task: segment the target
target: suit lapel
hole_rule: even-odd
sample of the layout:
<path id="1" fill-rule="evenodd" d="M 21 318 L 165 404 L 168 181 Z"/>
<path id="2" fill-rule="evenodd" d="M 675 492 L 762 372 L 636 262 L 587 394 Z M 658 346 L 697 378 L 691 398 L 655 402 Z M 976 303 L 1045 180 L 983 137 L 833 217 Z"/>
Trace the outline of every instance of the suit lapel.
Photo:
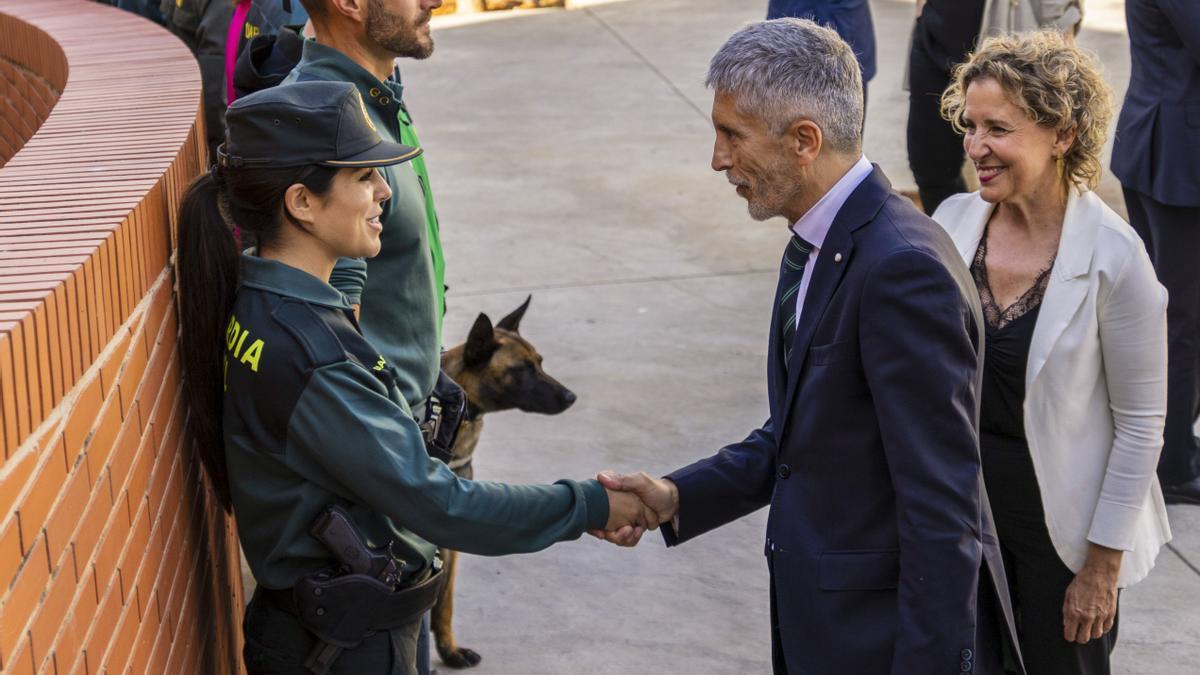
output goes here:
<path id="1" fill-rule="evenodd" d="M 872 220 L 890 194 L 890 184 L 877 165 L 874 170 L 852 193 L 835 217 L 818 255 L 804 300 L 802 312 L 798 318 L 790 365 L 787 370 L 787 386 L 782 411 L 789 410 L 806 363 L 808 350 L 824 312 L 851 262 L 854 247 L 852 232 Z M 782 346 L 773 352 L 782 371 Z M 776 427 L 782 437 L 784 424 L 777 423 Z M 779 329 L 773 326 L 773 332 Z"/>
<path id="2" fill-rule="evenodd" d="M 1086 298 L 1089 285 L 1085 277 L 1090 270 L 1099 224 L 1104 217 L 1097 205 L 1098 198 L 1091 192 L 1080 194 L 1073 191 L 1069 197 L 1058 252 L 1032 337 L 1026 374 L 1026 391 L 1030 389 L 1044 366 L 1053 348 Z M 959 213 L 949 213 L 942 219 L 965 263 L 971 265 L 994 206 L 980 199 L 971 202 Z"/>
<path id="3" fill-rule="evenodd" d="M 941 223 L 950 235 L 958 251 L 968 267 L 972 264 L 986 225 L 994 208 L 992 204 L 977 198 L 963 208 L 961 215 L 952 213 L 941 219 L 948 222 Z"/>
<path id="4" fill-rule="evenodd" d="M 1026 392 L 1030 391 L 1054 347 L 1087 297 L 1089 286 L 1086 275 L 1090 272 L 1099 225 L 1104 215 L 1098 206 L 1098 198 L 1090 192 L 1080 195 L 1072 191 L 1068 202 L 1058 252 L 1034 330 L 1030 349 L 1026 375 Z"/>

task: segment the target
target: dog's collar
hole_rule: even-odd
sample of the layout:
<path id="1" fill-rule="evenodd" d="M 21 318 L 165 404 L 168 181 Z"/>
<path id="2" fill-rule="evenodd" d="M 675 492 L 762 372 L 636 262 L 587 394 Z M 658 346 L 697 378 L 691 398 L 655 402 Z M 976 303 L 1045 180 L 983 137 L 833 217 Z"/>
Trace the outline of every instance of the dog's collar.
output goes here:
<path id="1" fill-rule="evenodd" d="M 468 421 L 478 421 L 485 412 L 476 407 L 468 396 L 464 411 L 464 419 Z"/>

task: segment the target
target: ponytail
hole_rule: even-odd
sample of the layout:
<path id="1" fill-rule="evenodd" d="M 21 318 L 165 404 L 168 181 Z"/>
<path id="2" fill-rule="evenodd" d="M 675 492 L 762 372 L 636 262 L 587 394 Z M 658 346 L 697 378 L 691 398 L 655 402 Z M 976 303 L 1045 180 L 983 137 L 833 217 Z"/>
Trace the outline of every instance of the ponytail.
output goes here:
<path id="1" fill-rule="evenodd" d="M 226 321 L 231 312 L 239 275 L 239 254 L 233 232 L 221 214 L 219 180 L 213 171 L 205 174 L 193 182 L 183 197 L 178 225 L 177 270 L 181 332 L 180 347 L 184 372 L 184 396 L 190 410 L 187 420 L 188 436 L 195 445 L 216 494 L 227 512 L 232 507 L 226 467 L 222 423 L 223 382 L 221 345 Z"/>
<path id="2" fill-rule="evenodd" d="M 177 273 L 181 332 L 180 347 L 184 372 L 184 396 L 190 410 L 187 429 L 220 501 L 227 512 L 232 507 L 226 466 L 222 423 L 224 388 L 223 362 L 224 336 L 238 286 L 240 263 L 238 242 L 230 223 L 236 223 L 244 236 L 252 237 L 261 248 L 274 242 L 286 217 L 283 206 L 286 189 L 298 182 L 319 196 L 329 192 L 338 169 L 315 165 L 303 167 L 213 170 L 196 179 L 187 190 L 180 207 L 178 225 Z"/>

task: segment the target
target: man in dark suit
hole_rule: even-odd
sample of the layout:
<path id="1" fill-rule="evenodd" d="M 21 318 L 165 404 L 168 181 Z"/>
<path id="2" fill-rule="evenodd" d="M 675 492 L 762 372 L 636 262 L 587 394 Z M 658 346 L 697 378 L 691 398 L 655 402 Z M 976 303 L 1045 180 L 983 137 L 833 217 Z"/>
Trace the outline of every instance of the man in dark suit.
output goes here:
<path id="1" fill-rule="evenodd" d="M 771 504 L 765 550 L 772 580 L 773 660 L 778 673 L 995 673 L 1001 670 L 1000 626 L 1006 622 L 995 600 L 1008 598 L 999 554 L 984 499 L 976 430 L 982 324 L 975 285 L 947 234 L 892 190 L 885 176 L 861 154 L 861 77 L 850 48 L 834 32 L 809 21 L 782 19 L 749 25 L 730 38 L 713 59 L 706 83 L 715 90 L 713 170 L 725 172 L 757 221 L 784 215 L 790 228 L 775 299 L 768 354 L 769 419 L 744 440 L 658 480 L 643 474 L 601 476 L 607 487 L 637 492 L 661 517 L 670 547 Z M 605 538 L 620 544 L 635 544 L 640 532 L 629 528 Z"/>
<path id="2" fill-rule="evenodd" d="M 1127 0 L 1125 8 L 1131 49 L 1131 77 L 1117 126 L 1111 168 L 1123 186 L 1130 222 L 1145 242 L 1159 279 L 1168 291 L 1168 401 L 1164 445 L 1157 470 L 1167 503 L 1200 503 L 1200 453 L 1192 428 L 1200 409 L 1200 266 L 1196 263 L 1200 250 L 1200 138 L 1200 4 L 1192 0 Z"/>

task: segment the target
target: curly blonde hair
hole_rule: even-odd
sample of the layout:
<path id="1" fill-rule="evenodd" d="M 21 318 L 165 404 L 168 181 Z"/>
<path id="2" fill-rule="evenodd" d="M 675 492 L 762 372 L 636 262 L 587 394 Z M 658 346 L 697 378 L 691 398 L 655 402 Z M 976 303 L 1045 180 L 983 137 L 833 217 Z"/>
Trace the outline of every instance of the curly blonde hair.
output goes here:
<path id="1" fill-rule="evenodd" d="M 1063 157 L 1061 173 L 1064 187 L 1096 188 L 1103 170 L 1100 156 L 1113 114 L 1111 89 L 1103 80 L 1096 57 L 1068 43 L 1059 31 L 1044 30 L 1031 33 L 1005 35 L 984 39 L 978 49 L 954 69 L 951 83 L 941 98 L 941 113 L 961 133 L 966 132 L 963 118 L 967 87 L 975 80 L 994 79 L 1014 104 L 1039 125 L 1057 130 L 1075 129 L 1075 140 Z"/>

